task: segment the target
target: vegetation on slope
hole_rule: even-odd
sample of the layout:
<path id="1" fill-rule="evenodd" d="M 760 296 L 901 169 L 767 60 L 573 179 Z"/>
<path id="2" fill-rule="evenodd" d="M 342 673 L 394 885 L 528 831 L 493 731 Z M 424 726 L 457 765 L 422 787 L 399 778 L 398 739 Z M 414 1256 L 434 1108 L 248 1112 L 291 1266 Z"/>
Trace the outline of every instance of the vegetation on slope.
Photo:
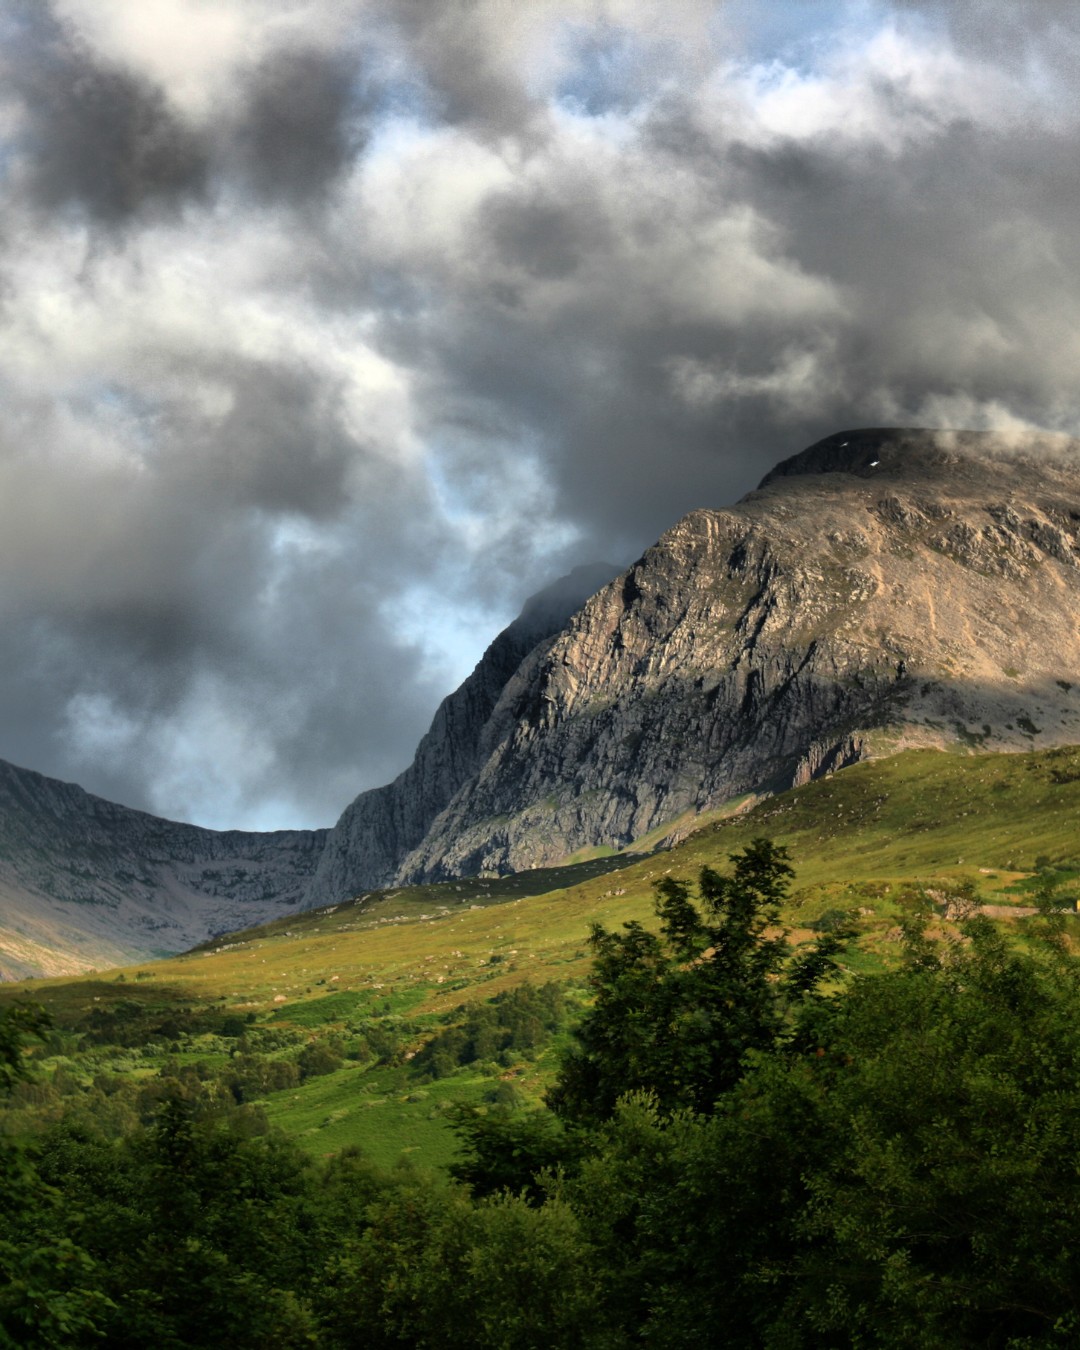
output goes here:
<path id="1" fill-rule="evenodd" d="M 939 938 L 917 896 L 904 897 L 897 964 L 875 977 L 842 978 L 845 937 L 832 930 L 815 945 L 791 950 L 779 925 L 789 873 L 782 847 L 756 839 L 721 873 L 703 869 L 697 892 L 669 878 L 656 886 L 658 930 L 593 928 L 592 1000 L 560 1065 L 546 1114 L 461 1114 L 465 1154 L 454 1183 L 404 1167 L 386 1173 L 352 1150 L 324 1163 L 311 1159 L 247 1107 L 179 1072 L 143 1122 L 113 1138 L 92 1119 L 59 1119 L 27 1154 L 4 1147 L 0 1177 L 15 1203 L 0 1254 L 7 1280 L 0 1297 L 0 1344 L 155 1346 L 487 1347 L 776 1346 L 1047 1346 L 1075 1344 L 1080 1318 L 1070 1245 L 1080 1191 L 1071 1145 L 1080 1119 L 1080 974 L 1050 882 L 1043 883 L 1035 939 L 1023 951 L 986 917 L 970 913 Z M 554 991 L 506 995 L 427 1055 L 501 1052 L 560 1018 Z M 0 1045 L 9 1080 L 26 1073 L 20 1035 L 47 1029 L 8 1010 Z"/>
<path id="2" fill-rule="evenodd" d="M 220 940 L 208 951 L 92 977 L 0 986 L 0 1004 L 32 994 L 53 1017 L 42 1082 L 17 1091 L 8 1126 L 23 1135 L 74 1107 L 123 1131 L 147 1117 L 161 1091 L 180 1078 L 260 1109 L 319 1157 L 355 1144 L 387 1166 L 404 1150 L 423 1161 L 444 1166 L 453 1156 L 453 1103 L 539 1105 L 553 1078 L 559 1049 L 581 1005 L 592 961 L 586 937 L 592 922 L 616 930 L 629 921 L 655 932 L 652 883 L 725 866 L 726 857 L 763 832 L 787 847 L 797 866 L 796 888 L 782 909 L 797 946 L 835 927 L 855 926 L 860 936 L 842 960 L 846 971 L 881 970 L 898 958 L 900 924 L 912 903 L 956 914 L 975 901 L 993 905 L 1021 943 L 1039 923 L 1032 887 L 1054 888 L 1067 901 L 1075 869 L 1080 802 L 1080 752 L 1057 750 L 1041 754 L 961 756 L 919 751 L 861 765 L 704 826 L 675 848 L 502 878 L 483 878 L 377 893 Z M 564 1026 L 539 1044 L 435 1068 L 423 1049 L 433 1038 L 456 1034 L 476 1009 L 510 989 L 553 982 L 564 990 Z"/>

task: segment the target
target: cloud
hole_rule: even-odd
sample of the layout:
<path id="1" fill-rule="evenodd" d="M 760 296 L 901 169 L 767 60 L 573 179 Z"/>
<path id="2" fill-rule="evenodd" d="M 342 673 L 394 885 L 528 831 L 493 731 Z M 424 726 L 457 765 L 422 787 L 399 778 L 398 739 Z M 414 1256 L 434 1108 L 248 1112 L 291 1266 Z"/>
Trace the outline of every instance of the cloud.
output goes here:
<path id="1" fill-rule="evenodd" d="M 781 7 L 754 0 L 561 0 L 547 5 L 340 0 L 57 0 L 0 2 L 4 70 L 0 94 L 0 608 L 12 657 L 0 678 L 0 754 L 154 811 L 223 824 L 328 823 L 353 794 L 403 768 L 434 707 L 529 592 L 582 559 L 631 558 L 685 511 L 732 500 L 779 458 L 839 427 L 892 421 L 1076 431 L 1080 304 L 1075 157 L 1079 20 L 1061 5 L 836 3 Z"/>
<path id="2" fill-rule="evenodd" d="M 36 8 L 22 7 L 27 18 L 17 25 L 1 69 L 10 99 L 21 105 L 21 122 L 12 151 L 18 158 L 18 173 L 28 200 L 42 212 L 57 212 L 73 206 L 106 225 L 117 225 L 147 207 L 170 209 L 204 189 L 207 169 L 206 148 L 199 135 L 171 112 L 157 87 L 139 73 L 100 58 L 69 26 L 57 20 L 46 5 Z"/>
<path id="3" fill-rule="evenodd" d="M 279 198 L 315 206 L 363 146 L 364 136 L 352 116 L 363 72 L 352 71 L 342 55 L 319 52 L 317 49 L 272 51 L 251 71 L 234 134 L 242 174 L 258 197 L 272 201 Z"/>

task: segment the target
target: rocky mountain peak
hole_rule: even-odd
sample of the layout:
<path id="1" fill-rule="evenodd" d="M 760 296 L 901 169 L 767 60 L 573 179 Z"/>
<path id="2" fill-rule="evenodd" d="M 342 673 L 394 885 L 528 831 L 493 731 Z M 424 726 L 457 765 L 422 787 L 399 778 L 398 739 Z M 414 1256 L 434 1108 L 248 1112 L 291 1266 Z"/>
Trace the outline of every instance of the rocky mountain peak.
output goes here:
<path id="1" fill-rule="evenodd" d="M 469 678 L 442 703 L 411 764 L 393 783 L 357 797 L 332 831 L 264 836 L 217 835 L 140 816 L 17 770 L 0 778 L 0 931 L 14 913 L 26 969 L 55 932 L 100 932 L 94 951 L 103 950 L 112 915 L 129 915 L 147 941 L 175 948 L 180 933 L 208 932 L 260 907 L 331 904 L 375 886 L 551 864 L 583 849 L 619 848 L 686 829 L 698 814 L 741 798 L 782 790 L 864 758 L 922 745 L 966 753 L 1080 743 L 1080 445 L 1066 438 L 871 427 L 838 433 L 781 462 L 741 502 L 692 511 L 618 576 L 611 567 L 582 568 L 535 596 L 489 647 Z"/>
<path id="2" fill-rule="evenodd" d="M 584 847 L 619 847 L 737 797 L 780 790 L 863 757 L 909 746 L 1019 749 L 1080 739 L 1080 644 L 1075 617 L 1080 599 L 1080 455 L 1065 438 L 1010 438 L 982 433 L 878 428 L 837 433 L 777 466 L 757 490 L 729 508 L 696 510 L 674 526 L 637 563 L 587 601 L 553 640 L 532 652 L 507 682 L 478 741 L 483 760 L 399 866 L 397 880 L 434 878 L 481 870 L 512 870 L 548 863 Z"/>
<path id="3" fill-rule="evenodd" d="M 759 489 L 792 477 L 828 474 L 844 474 L 867 478 L 902 478 L 928 486 L 935 483 L 959 486 L 1006 481 L 1010 472 L 1040 473 L 1054 466 L 1080 463 L 1080 440 L 1046 433 L 1011 433 L 984 431 L 888 427 L 853 429 L 832 434 L 777 464 L 761 481 Z"/>

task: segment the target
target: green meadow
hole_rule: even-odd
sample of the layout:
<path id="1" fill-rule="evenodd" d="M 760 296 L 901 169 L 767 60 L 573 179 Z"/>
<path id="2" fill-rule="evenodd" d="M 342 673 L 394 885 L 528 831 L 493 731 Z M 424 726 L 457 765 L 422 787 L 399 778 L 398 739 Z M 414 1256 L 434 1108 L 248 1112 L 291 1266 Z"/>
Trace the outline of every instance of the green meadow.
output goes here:
<path id="1" fill-rule="evenodd" d="M 841 920 L 859 932 L 843 963 L 853 973 L 885 968 L 898 950 L 898 921 L 918 896 L 946 932 L 950 897 L 984 905 L 1021 945 L 1032 923 L 1033 887 L 1048 882 L 1071 905 L 1070 881 L 1080 870 L 1080 748 L 1022 755 L 966 755 L 917 750 L 855 766 L 803 788 L 696 821 L 694 832 L 672 848 L 657 848 L 656 836 L 621 854 L 500 878 L 481 878 L 366 893 L 343 903 L 222 938 L 186 955 L 83 977 L 29 981 L 0 987 L 0 1006 L 30 997 L 47 1009 L 55 1027 L 40 1064 L 65 1099 L 130 1096 L 163 1076 L 229 1084 L 235 1099 L 258 1108 L 314 1155 L 327 1156 L 354 1145 L 382 1164 L 404 1155 L 438 1167 L 449 1161 L 454 1145 L 453 1104 L 526 1107 L 539 1104 L 555 1072 L 558 1049 L 587 998 L 590 925 L 617 928 L 632 919 L 654 928 L 653 885 L 665 875 L 693 880 L 704 865 L 723 870 L 729 856 L 762 834 L 787 847 L 796 873 L 785 920 L 796 944 Z M 565 1021 L 535 1045 L 472 1055 L 435 1073 L 422 1068 L 424 1046 L 476 1005 L 490 1005 L 519 986 L 552 982 L 567 991 Z M 8 1109 L 8 1128 L 20 1134 L 61 1102 L 32 1102 L 29 1094 Z"/>

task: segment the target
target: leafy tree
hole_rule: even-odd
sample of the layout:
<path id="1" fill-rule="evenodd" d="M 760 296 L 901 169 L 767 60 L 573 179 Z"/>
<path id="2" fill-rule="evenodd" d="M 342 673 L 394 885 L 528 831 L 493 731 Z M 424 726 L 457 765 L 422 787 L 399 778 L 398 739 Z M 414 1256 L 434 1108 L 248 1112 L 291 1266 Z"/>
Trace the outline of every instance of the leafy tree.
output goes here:
<path id="1" fill-rule="evenodd" d="M 445 1077 L 461 1065 L 489 1059 L 511 1064 L 516 1056 L 530 1057 L 561 1024 L 564 1016 L 564 998 L 557 984 L 548 982 L 539 987 L 526 984 L 502 992 L 487 1002 L 469 1006 L 461 1023 L 447 1028 L 425 1045 L 412 1062 L 413 1069 L 429 1072 L 434 1077 Z"/>
<path id="2" fill-rule="evenodd" d="M 1080 1306 L 1073 1243 L 1080 1193 L 1073 1141 L 1080 1129 L 1080 972 L 1071 957 L 1019 955 L 985 919 L 972 919 L 962 944 L 913 945 L 901 969 L 856 980 L 842 995 L 818 1002 L 798 1048 L 749 1054 L 742 1078 L 709 1116 L 661 1112 L 650 1097 L 626 1097 L 596 1133 L 596 1147 L 564 1188 L 601 1277 L 607 1325 L 629 1339 L 671 1349 L 717 1342 L 734 1347 L 1010 1347 L 1074 1346 L 1080 1333 Z"/>
<path id="3" fill-rule="evenodd" d="M 4 1214 L 4 1227 L 0 1235 L 0 1349 L 5 1350 L 31 1345 L 42 1347 L 71 1347 L 89 1344 L 97 1340 L 99 1321 L 111 1306 L 95 1286 L 95 1265 L 85 1251 L 58 1229 L 60 1216 L 57 1193 L 42 1183 L 30 1156 L 0 1138 L 0 1214 Z M 31 1004 L 17 1004 L 0 1013 L 0 1089 L 7 1089 L 27 1076 L 24 1048 L 28 1037 L 40 1037 L 51 1025 L 43 1009 Z"/>
<path id="4" fill-rule="evenodd" d="M 301 1081 L 334 1072 L 344 1064 L 344 1046 L 338 1037 L 316 1039 L 305 1047 L 298 1056 L 297 1063 Z"/>
<path id="5" fill-rule="evenodd" d="M 656 908 L 661 922 L 658 936 L 634 921 L 615 934 L 596 924 L 592 931 L 594 1005 L 584 1018 L 548 1103 L 566 1119 L 593 1123 L 611 1116 L 620 1097 L 629 1091 L 647 1090 L 665 1113 L 684 1107 L 706 1112 L 741 1077 L 747 1052 L 774 1046 L 786 1031 L 791 1008 L 813 993 L 832 968 L 844 936 L 830 932 L 793 962 L 779 918 L 792 872 L 785 849 L 761 837 L 733 858 L 730 876 L 705 867 L 700 874 L 697 903 L 685 883 L 669 876 L 656 883 Z"/>
<path id="6" fill-rule="evenodd" d="M 109 1346 L 121 1350 L 228 1346 L 285 1350 L 311 1344 L 311 1324 L 301 1293 L 315 1276 L 306 1243 L 310 1164 L 289 1141 L 277 1136 L 251 1136 L 246 1113 L 175 1093 L 163 1100 L 154 1123 L 121 1142 L 108 1141 L 84 1129 L 59 1128 L 42 1141 L 41 1164 L 44 1175 L 65 1193 L 67 1227 L 100 1264 L 101 1283 L 115 1310 L 101 1322 Z"/>
<path id="7" fill-rule="evenodd" d="M 322 1343 L 333 1350 L 381 1350 L 410 1345 L 435 1350 L 529 1350 L 541 1345 L 556 1350 L 614 1350 L 615 1344 L 598 1323 L 599 1303 L 595 1296 L 596 1275 L 570 1206 L 556 1199 L 537 1209 L 509 1193 L 473 1202 L 462 1188 L 442 1186 L 406 1172 L 367 1211 L 367 1226 L 360 1237 L 343 1243 L 328 1268 L 317 1299 Z"/>
<path id="8" fill-rule="evenodd" d="M 522 1113 L 499 1111 L 485 1112 L 475 1106 L 462 1103 L 455 1110 L 451 1119 L 459 1141 L 460 1157 L 448 1169 L 454 1178 L 469 1185 L 474 1196 L 481 1197 L 506 1191 L 538 1204 L 547 1195 L 547 1188 L 538 1181 L 538 1175 L 574 1165 L 589 1144 L 579 1132 L 567 1130 L 557 1118 L 545 1110 Z"/>

